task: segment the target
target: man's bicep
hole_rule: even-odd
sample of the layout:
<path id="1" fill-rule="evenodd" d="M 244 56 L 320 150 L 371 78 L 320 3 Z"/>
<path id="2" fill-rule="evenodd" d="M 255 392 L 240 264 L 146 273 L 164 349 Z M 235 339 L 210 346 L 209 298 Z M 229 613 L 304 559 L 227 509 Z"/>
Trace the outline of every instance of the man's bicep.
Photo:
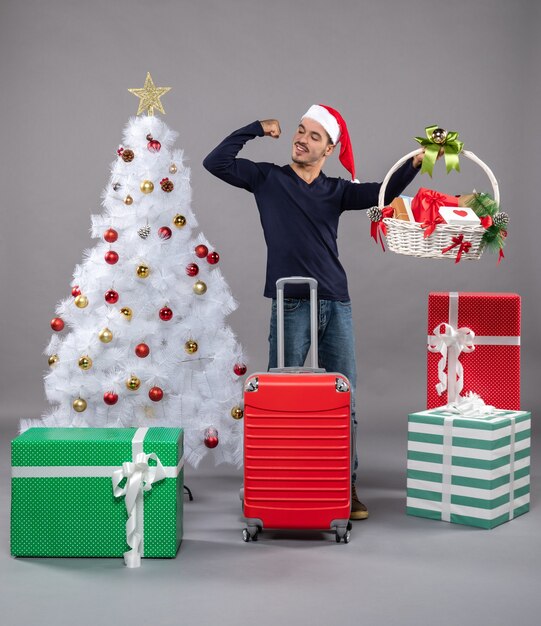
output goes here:
<path id="1" fill-rule="evenodd" d="M 348 183 L 344 191 L 342 202 L 342 211 L 349 210 L 363 210 L 371 207 L 377 205 L 378 201 L 378 196 L 381 185 L 381 183 Z"/>

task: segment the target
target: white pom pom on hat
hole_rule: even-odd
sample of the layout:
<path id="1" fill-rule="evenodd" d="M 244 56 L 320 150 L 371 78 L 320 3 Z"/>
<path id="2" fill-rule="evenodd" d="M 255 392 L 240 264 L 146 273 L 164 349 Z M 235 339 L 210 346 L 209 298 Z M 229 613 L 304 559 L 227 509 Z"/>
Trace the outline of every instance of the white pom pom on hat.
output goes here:
<path id="1" fill-rule="evenodd" d="M 346 122 L 338 111 L 326 105 L 318 104 L 320 105 L 312 105 L 303 116 L 303 118 L 308 118 L 316 121 L 321 124 L 329 135 L 334 145 L 339 141 L 341 145 L 340 150 L 339 159 L 343 166 L 350 172 L 353 182 L 359 182 L 355 177 L 355 170 L 354 157 Z"/>

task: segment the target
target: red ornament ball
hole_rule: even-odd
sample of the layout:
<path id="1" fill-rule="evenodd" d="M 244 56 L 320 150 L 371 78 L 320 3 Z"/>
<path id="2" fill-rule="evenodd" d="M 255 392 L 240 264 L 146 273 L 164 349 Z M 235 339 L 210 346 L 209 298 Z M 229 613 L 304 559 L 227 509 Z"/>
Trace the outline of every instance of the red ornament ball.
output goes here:
<path id="1" fill-rule="evenodd" d="M 118 235 L 117 231 L 111 228 L 105 231 L 103 236 L 105 241 L 109 243 L 113 243 L 114 242 L 118 239 Z"/>
<path id="2" fill-rule="evenodd" d="M 112 250 L 109 250 L 104 256 L 105 260 L 107 263 L 112 265 L 117 263 L 119 259 L 119 257 L 118 253 Z"/>
<path id="3" fill-rule="evenodd" d="M 160 319 L 164 321 L 168 321 L 172 319 L 173 315 L 173 314 L 172 310 L 168 307 L 162 307 L 164 308 L 160 309 L 159 314 Z"/>
<path id="4" fill-rule="evenodd" d="M 162 389 L 159 387 L 155 386 L 150 389 L 148 394 L 150 399 L 154 402 L 158 402 L 162 399 L 164 394 Z"/>
<path id="5" fill-rule="evenodd" d="M 219 442 L 219 441 L 218 437 L 211 437 L 213 436 L 205 438 L 204 442 L 206 447 L 210 449 L 216 448 Z"/>
<path id="6" fill-rule="evenodd" d="M 135 348 L 135 353 L 138 357 L 142 358 L 146 358 L 149 354 L 150 353 L 150 349 L 148 345 L 144 343 L 139 343 Z"/>
<path id="7" fill-rule="evenodd" d="M 112 392 L 105 392 L 103 398 L 104 402 L 108 405 L 112 405 L 116 404 L 118 400 L 118 396 L 116 393 Z"/>
<path id="8" fill-rule="evenodd" d="M 205 258 L 208 254 L 208 250 L 207 246 L 206 246 L 202 244 L 196 246 L 194 250 L 197 257 L 200 258 Z"/>
<path id="9" fill-rule="evenodd" d="M 60 318 L 57 317 L 52 319 L 50 324 L 52 329 L 57 332 L 63 331 L 64 327 L 64 321 Z"/>
<path id="10" fill-rule="evenodd" d="M 193 277 L 197 275 L 199 271 L 199 266 L 195 263 L 191 263 L 186 266 L 186 274 L 189 276 Z"/>
<path id="11" fill-rule="evenodd" d="M 219 443 L 218 432 L 216 428 L 212 427 L 208 427 L 205 431 L 204 436 L 204 443 L 207 448 L 212 449 L 216 447 Z"/>
<path id="12" fill-rule="evenodd" d="M 104 293 L 104 295 L 105 301 L 109 304 L 114 304 L 118 302 L 119 298 L 119 294 L 115 290 L 111 289 Z"/>
<path id="13" fill-rule="evenodd" d="M 73 297 L 77 297 L 77 296 L 81 295 L 81 291 L 79 287 L 77 285 L 73 287 L 71 293 Z"/>
<path id="14" fill-rule="evenodd" d="M 160 151 L 161 147 L 161 143 L 157 140 L 152 139 L 148 142 L 147 147 L 150 152 L 156 153 Z"/>
<path id="15" fill-rule="evenodd" d="M 243 363 L 236 363 L 234 366 L 234 373 L 238 376 L 242 376 L 246 373 L 247 369 L 246 365 Z"/>
<path id="16" fill-rule="evenodd" d="M 167 240 L 171 238 L 172 234 L 172 230 L 168 227 L 164 226 L 159 228 L 158 232 L 158 236 L 163 240 Z"/>
<path id="17" fill-rule="evenodd" d="M 216 264 L 218 263 L 220 258 L 218 253 L 215 251 L 211 252 L 207 255 L 207 262 L 212 265 Z"/>

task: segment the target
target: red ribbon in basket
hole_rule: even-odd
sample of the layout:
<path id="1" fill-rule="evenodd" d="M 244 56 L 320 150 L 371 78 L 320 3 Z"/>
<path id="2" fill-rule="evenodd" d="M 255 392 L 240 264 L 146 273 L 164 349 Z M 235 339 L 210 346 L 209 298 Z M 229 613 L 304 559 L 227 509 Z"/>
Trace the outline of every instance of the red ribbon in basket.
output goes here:
<path id="1" fill-rule="evenodd" d="M 371 235 L 377 244 L 378 243 L 378 238 L 384 252 L 385 251 L 382 234 L 387 235 L 387 229 L 385 223 L 384 225 L 383 219 L 393 217 L 394 213 L 394 207 L 386 207 L 382 209 L 382 219 L 378 221 L 371 221 Z"/>
<path id="2" fill-rule="evenodd" d="M 499 264 L 504 257 L 503 247 L 500 247 L 499 252 L 498 260 L 497 264 Z M 502 229 L 501 234 L 503 237 L 504 239 L 507 235 L 507 231 Z"/>
<path id="3" fill-rule="evenodd" d="M 429 189 L 425 188 L 421 188 L 412 200 L 411 205 L 411 210 L 416 222 L 424 223 L 425 222 L 434 222 L 439 216 L 439 208 L 443 206 L 449 206 L 458 207 L 458 198 Z"/>
<path id="4" fill-rule="evenodd" d="M 431 221 L 426 221 L 421 224 L 421 228 L 424 229 L 424 233 L 423 237 L 426 239 L 433 233 L 437 225 L 445 223 L 445 221 L 440 214 Z"/>
<path id="5" fill-rule="evenodd" d="M 471 247 L 472 243 L 464 240 L 464 235 L 460 233 L 460 235 L 452 237 L 453 244 L 441 250 L 443 254 L 458 246 L 459 248 L 456 256 L 455 263 L 460 262 L 461 258 L 463 252 L 468 253 Z"/>

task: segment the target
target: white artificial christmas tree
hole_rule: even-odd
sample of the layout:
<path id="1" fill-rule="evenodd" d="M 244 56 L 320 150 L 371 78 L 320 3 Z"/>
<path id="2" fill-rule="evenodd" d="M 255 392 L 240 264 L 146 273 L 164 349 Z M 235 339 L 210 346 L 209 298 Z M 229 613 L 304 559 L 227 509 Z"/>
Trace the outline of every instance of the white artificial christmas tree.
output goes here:
<path id="1" fill-rule="evenodd" d="M 85 427 L 183 426 L 185 433 L 185 460 L 195 467 L 211 447 L 217 463 L 228 462 L 239 466 L 242 460 L 242 377 L 246 371 L 242 350 L 224 318 L 237 307 L 219 268 L 219 256 L 203 235 L 194 233 L 197 223 L 191 208 L 190 170 L 183 163 L 183 152 L 172 148 L 177 135 L 153 114 L 155 108 L 164 112 L 159 99 L 168 88 L 155 88 L 149 73 L 143 90 L 130 90 L 141 98 L 139 110 L 149 113 L 129 120 L 103 196 L 103 214 L 92 216 L 92 236 L 100 241 L 84 254 L 84 261 L 75 268 L 72 295 L 59 303 L 51 325 L 56 331 L 46 349 L 51 369 L 44 378 L 47 398 L 55 407 L 38 422 L 40 426 Z M 23 428 L 36 424 L 25 422 Z"/>

